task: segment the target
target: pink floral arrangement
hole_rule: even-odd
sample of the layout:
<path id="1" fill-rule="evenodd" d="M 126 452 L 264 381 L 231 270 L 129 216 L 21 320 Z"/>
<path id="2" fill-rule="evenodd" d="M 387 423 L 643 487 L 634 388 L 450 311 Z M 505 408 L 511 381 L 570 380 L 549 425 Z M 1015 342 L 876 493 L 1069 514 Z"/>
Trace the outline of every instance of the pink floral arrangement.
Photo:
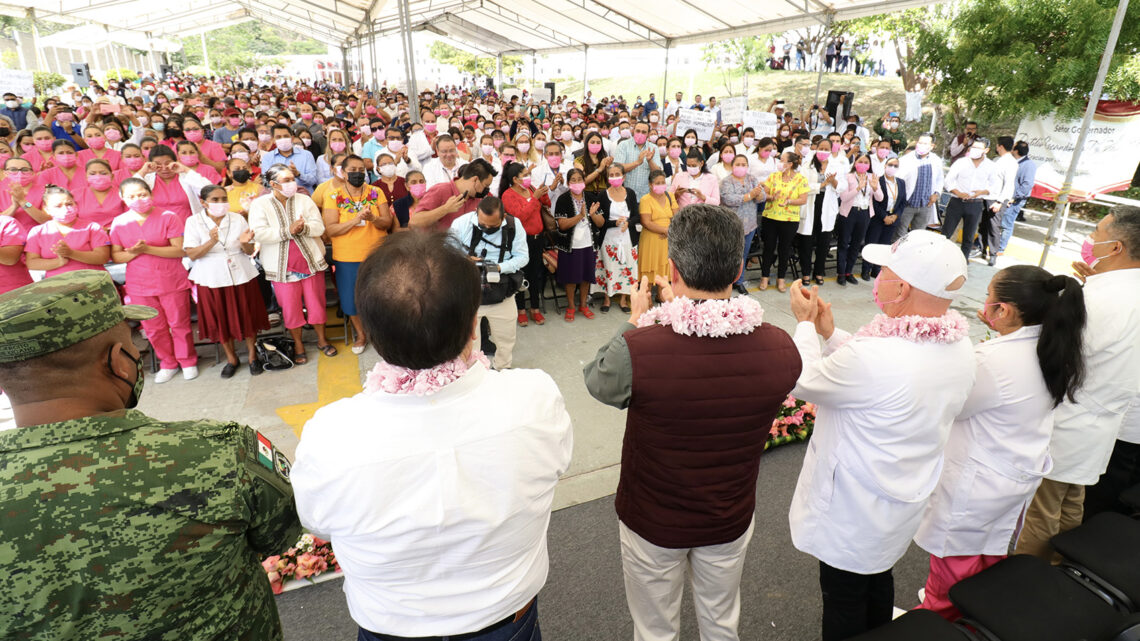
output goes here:
<path id="1" fill-rule="evenodd" d="M 644 313 L 638 320 L 638 327 L 646 327 L 654 324 L 669 325 L 677 334 L 710 337 L 724 337 L 729 335 L 748 334 L 763 323 L 763 310 L 759 302 L 748 296 L 739 296 L 728 299 L 713 299 L 701 301 L 695 301 L 683 296 L 678 296 L 672 300 L 661 304 Z"/>
<path id="2" fill-rule="evenodd" d="M 857 332 L 855 336 L 874 337 L 898 337 L 912 342 L 925 343 L 954 343 L 967 337 L 969 328 L 966 318 L 956 311 L 950 310 L 945 315 L 935 318 L 916 316 L 889 317 L 884 314 L 877 315 Z"/>
<path id="3" fill-rule="evenodd" d="M 814 427 L 816 412 L 816 405 L 788 395 L 770 429 L 769 437 L 765 447 L 767 449 L 794 442 L 806 440 L 811 434 Z"/>
<path id="4" fill-rule="evenodd" d="M 488 360 L 481 351 L 476 350 L 465 360 L 460 357 L 431 368 L 417 370 L 396 366 L 380 360 L 367 375 L 364 387 L 365 392 L 380 392 L 392 394 L 413 394 L 419 396 L 430 395 L 462 377 L 475 363 L 482 363 L 484 367 L 490 368 Z"/>
<path id="5" fill-rule="evenodd" d="M 304 534 L 296 545 L 282 554 L 268 557 L 261 562 L 265 570 L 274 594 L 283 593 L 285 582 L 291 580 L 312 580 L 317 576 L 328 571 L 341 572 L 332 548 L 331 543 L 310 534 Z"/>

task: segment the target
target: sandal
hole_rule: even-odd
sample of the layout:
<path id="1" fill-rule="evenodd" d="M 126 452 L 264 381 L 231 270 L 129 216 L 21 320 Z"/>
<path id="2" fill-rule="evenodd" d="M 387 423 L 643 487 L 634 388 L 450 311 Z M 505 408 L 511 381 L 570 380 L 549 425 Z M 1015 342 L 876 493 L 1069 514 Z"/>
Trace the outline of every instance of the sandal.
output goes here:
<path id="1" fill-rule="evenodd" d="M 787 293 L 787 287 L 785 283 L 782 279 L 778 279 L 776 285 L 778 292 L 783 293 Z"/>
<path id="2" fill-rule="evenodd" d="M 573 322 L 575 319 L 575 309 L 572 307 L 568 307 L 564 315 L 564 320 L 567 322 Z"/>
<path id="3" fill-rule="evenodd" d="M 331 343 L 323 345 L 318 345 L 318 350 L 328 357 L 334 357 L 338 355 L 338 351 Z"/>
<path id="4" fill-rule="evenodd" d="M 759 286 L 759 290 L 761 291 L 765 291 L 769 288 L 768 278 L 762 278 Z"/>
<path id="5" fill-rule="evenodd" d="M 594 315 L 587 306 L 581 306 L 577 309 L 582 315 L 588 319 L 593 319 Z"/>
<path id="6" fill-rule="evenodd" d="M 545 324 L 545 317 L 541 312 L 536 310 L 531 316 L 536 324 L 540 326 Z"/>
<path id="7" fill-rule="evenodd" d="M 811 284 L 811 278 L 807 276 L 804 276 L 801 280 L 802 286 L 805 288 L 809 288 Z"/>
<path id="8" fill-rule="evenodd" d="M 295 354 L 293 360 L 295 365 L 302 365 L 307 363 L 307 357 L 306 353 L 302 352 L 301 353 Z"/>
<path id="9" fill-rule="evenodd" d="M 815 284 L 820 286 L 824 285 L 824 278 L 821 276 L 815 276 L 814 279 Z"/>

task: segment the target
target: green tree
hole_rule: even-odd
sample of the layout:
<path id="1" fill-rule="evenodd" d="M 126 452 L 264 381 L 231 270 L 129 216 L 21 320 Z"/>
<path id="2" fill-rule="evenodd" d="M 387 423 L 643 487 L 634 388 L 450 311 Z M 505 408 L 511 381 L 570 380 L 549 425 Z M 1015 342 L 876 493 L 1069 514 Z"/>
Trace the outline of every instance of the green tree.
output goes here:
<path id="1" fill-rule="evenodd" d="M 763 70 L 770 56 L 769 50 L 772 40 L 771 35 L 764 35 L 736 38 L 708 43 L 702 46 L 702 60 L 709 66 L 724 69 L 738 69 L 749 72 Z"/>
<path id="2" fill-rule="evenodd" d="M 910 9 L 837 23 L 840 31 L 863 41 L 888 40 L 892 43 L 899 63 L 899 70 L 905 91 L 911 92 L 928 89 L 933 78 L 929 68 L 922 65 L 917 54 L 916 45 L 919 34 L 934 29 L 945 29 L 950 19 L 950 10 L 947 5 L 930 5 L 925 7 Z"/>
<path id="3" fill-rule="evenodd" d="M 1117 4 L 1116 0 L 973 0 L 955 7 L 951 19 L 920 31 L 915 38 L 917 66 L 928 70 L 936 80 L 930 96 L 955 112 L 989 120 L 1041 115 L 1056 111 L 1061 117 L 1076 118 L 1083 112 L 1099 66 Z M 1140 92 L 1140 64 L 1135 60 L 1140 49 L 1140 3 L 1133 1 L 1124 20 L 1111 71 L 1110 88 L 1121 98 L 1136 98 Z"/>
<path id="4" fill-rule="evenodd" d="M 211 69 L 217 73 L 237 72 L 273 64 L 283 55 L 319 55 L 327 52 L 327 47 L 319 42 L 255 21 L 250 21 L 206 33 L 206 39 Z M 202 52 L 200 35 L 181 39 L 186 66 L 204 65 L 205 60 Z"/>
<path id="5" fill-rule="evenodd" d="M 476 55 L 437 39 L 428 50 L 431 58 L 441 63 L 455 67 L 461 71 L 468 73 L 486 76 L 495 76 L 497 71 L 497 62 L 495 57 Z M 503 56 L 503 71 L 505 75 L 516 75 L 522 72 L 523 66 L 523 59 L 518 56 Z"/>

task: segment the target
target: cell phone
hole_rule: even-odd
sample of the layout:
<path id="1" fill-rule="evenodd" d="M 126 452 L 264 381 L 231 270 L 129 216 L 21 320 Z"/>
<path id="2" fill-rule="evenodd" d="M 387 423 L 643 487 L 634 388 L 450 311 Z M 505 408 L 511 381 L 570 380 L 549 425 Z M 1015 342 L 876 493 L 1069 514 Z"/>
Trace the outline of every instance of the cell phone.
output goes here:
<path id="1" fill-rule="evenodd" d="M 121 109 L 121 105 L 114 103 L 101 103 L 101 114 L 109 114 L 120 113 Z"/>

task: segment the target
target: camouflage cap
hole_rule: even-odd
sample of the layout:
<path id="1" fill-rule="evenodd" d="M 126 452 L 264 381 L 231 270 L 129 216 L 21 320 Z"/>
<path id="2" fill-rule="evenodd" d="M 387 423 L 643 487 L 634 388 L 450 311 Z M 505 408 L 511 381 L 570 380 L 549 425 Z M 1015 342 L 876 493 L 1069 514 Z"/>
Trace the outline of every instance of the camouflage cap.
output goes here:
<path id="1" fill-rule="evenodd" d="M 117 291 L 109 274 L 101 270 L 78 270 L 57 275 L 0 295 L 0 362 L 17 362 L 45 355 L 63 349 L 108 330 L 125 320 L 145 320 L 157 316 L 157 311 L 150 307 L 134 305 L 122 305 Z"/>

